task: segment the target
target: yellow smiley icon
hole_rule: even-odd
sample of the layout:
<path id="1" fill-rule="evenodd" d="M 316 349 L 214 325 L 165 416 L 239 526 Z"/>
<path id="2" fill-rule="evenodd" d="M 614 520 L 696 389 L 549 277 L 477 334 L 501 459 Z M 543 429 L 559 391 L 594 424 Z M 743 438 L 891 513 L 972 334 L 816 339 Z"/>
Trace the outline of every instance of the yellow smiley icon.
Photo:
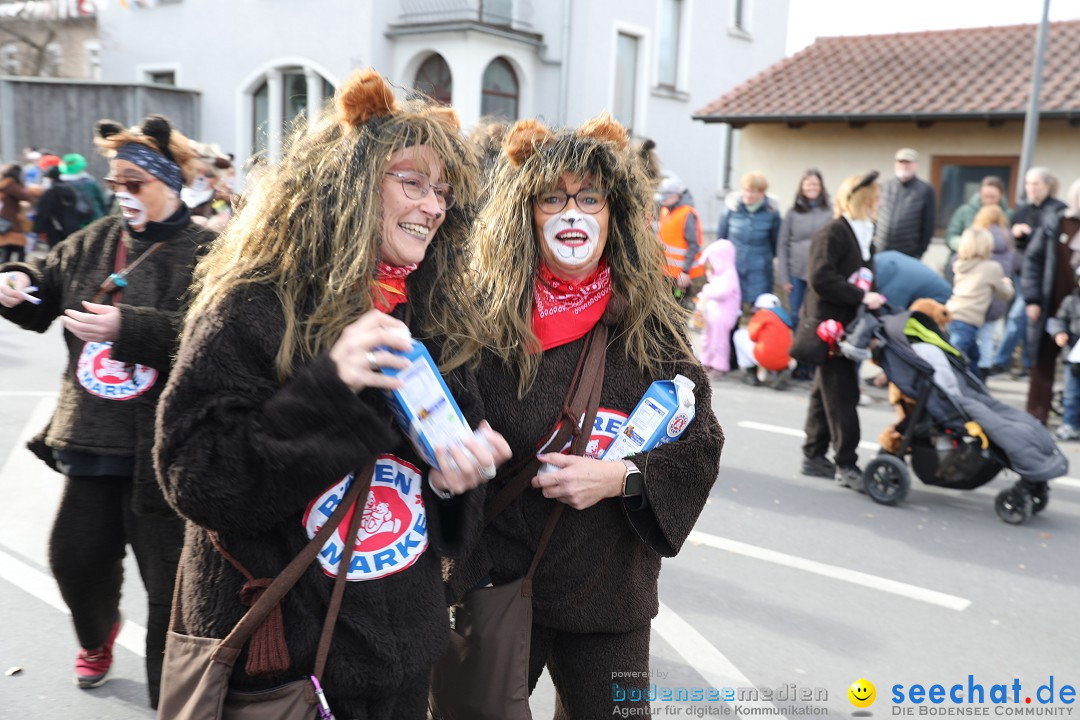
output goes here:
<path id="1" fill-rule="evenodd" d="M 876 690 L 873 684 L 862 677 L 849 687 L 848 692 L 848 696 L 851 703 L 858 708 L 866 708 L 873 704 L 876 698 Z"/>

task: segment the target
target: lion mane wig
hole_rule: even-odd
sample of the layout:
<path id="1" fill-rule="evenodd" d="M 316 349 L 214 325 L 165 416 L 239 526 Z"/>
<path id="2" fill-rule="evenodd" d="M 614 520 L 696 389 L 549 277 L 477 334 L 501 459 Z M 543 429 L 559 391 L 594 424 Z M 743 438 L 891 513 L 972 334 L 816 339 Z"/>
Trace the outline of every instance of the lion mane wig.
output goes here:
<path id="1" fill-rule="evenodd" d="M 423 336 L 445 336 L 442 363 L 445 370 L 469 360 L 460 354 L 461 338 L 476 339 L 476 311 L 465 300 L 461 279 L 467 271 L 466 244 L 470 213 L 477 194 L 477 158 L 462 136 L 456 112 L 420 95 L 400 103 L 387 82 L 371 68 L 353 73 L 336 93 L 333 109 L 323 113 L 313 128 L 299 121 L 278 166 L 268 167 L 249 188 L 243 206 L 196 270 L 196 294 L 188 319 L 206 311 L 239 286 L 255 283 L 271 285 L 281 304 L 286 326 L 275 361 L 279 380 L 289 379 L 297 366 L 330 349 L 345 327 L 373 307 L 371 287 L 377 272 L 382 216 L 381 187 L 392 154 L 412 146 L 425 145 L 443 162 L 442 177 L 453 186 L 458 201 L 449 211 L 427 250 L 426 258 L 408 278 L 409 306 Z"/>
<path id="2" fill-rule="evenodd" d="M 482 324 L 495 353 L 519 369 L 519 394 L 523 396 L 534 382 L 542 354 L 540 344 L 532 329 L 535 280 L 540 262 L 539 241 L 534 230 L 533 209 L 535 196 L 556 187 L 563 173 L 592 178 L 593 184 L 607 193 L 610 218 L 604 255 L 612 273 L 613 292 L 627 305 L 616 331 L 626 337 L 627 353 L 643 371 L 660 372 L 663 363 L 693 356 L 684 334 L 686 314 L 674 300 L 665 272 L 661 247 L 647 221 L 652 207 L 651 183 L 639 154 L 630 148 L 627 130 L 604 112 L 575 129 L 550 130 L 535 119 L 520 120 L 508 131 L 489 191 L 489 198 L 474 226 L 472 244 L 476 304 L 483 308 Z"/>

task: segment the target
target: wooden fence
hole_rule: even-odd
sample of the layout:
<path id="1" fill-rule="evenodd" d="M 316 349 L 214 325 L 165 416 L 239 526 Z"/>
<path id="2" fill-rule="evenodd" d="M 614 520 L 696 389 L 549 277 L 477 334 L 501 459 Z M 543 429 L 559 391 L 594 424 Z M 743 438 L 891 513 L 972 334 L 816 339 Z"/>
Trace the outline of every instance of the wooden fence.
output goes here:
<path id="1" fill-rule="evenodd" d="M 94 81 L 0 76 L 0 159 L 4 162 L 22 162 L 22 148 L 31 147 L 44 148 L 61 155 L 72 152 L 82 153 L 88 160 L 87 171 L 98 178 L 105 176 L 108 164 L 93 145 L 93 128 L 96 121 L 103 118 L 113 119 L 127 126 L 136 124 L 147 114 L 156 113 L 166 115 L 180 132 L 197 140 L 200 130 L 200 97 L 198 92 L 159 85 L 110 83 Z"/>

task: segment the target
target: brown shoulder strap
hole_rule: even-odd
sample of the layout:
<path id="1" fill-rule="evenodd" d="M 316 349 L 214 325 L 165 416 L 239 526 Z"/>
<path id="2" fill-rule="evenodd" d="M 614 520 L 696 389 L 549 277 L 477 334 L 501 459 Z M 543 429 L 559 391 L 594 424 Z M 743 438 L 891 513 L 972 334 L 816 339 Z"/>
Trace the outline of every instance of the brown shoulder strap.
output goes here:
<path id="1" fill-rule="evenodd" d="M 365 497 L 370 488 L 374 464 L 370 464 L 354 477 L 354 481 L 329 519 L 309 542 L 275 578 L 219 646 L 240 649 L 300 578 L 315 559 L 330 536 L 340 525 L 348 511 L 361 497 Z M 186 633 L 182 620 L 182 611 L 180 599 L 180 586 L 184 563 L 182 558 L 174 592 L 174 600 L 170 622 L 170 631 Z"/>
<path id="2" fill-rule="evenodd" d="M 608 327 L 602 323 L 597 323 L 584 343 L 562 407 L 557 431 L 540 452 L 556 452 L 572 440 L 576 441 L 584 435 L 586 444 L 590 434 L 583 429 L 590 427 L 594 420 L 577 424 L 587 408 L 593 383 L 602 384 L 603 365 L 606 355 Z M 489 522 L 508 507 L 517 497 L 526 490 L 541 464 L 535 457 L 530 457 L 525 462 L 510 469 L 511 478 L 485 509 L 485 523 Z"/>

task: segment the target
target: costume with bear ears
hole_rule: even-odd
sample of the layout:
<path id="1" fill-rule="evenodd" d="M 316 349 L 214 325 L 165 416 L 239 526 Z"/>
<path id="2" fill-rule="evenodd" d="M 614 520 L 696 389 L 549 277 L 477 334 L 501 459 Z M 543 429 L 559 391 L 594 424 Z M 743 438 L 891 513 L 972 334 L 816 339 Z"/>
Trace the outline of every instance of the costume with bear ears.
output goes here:
<path id="1" fill-rule="evenodd" d="M 173 581 L 183 540 L 183 524 L 162 498 L 152 467 L 155 409 L 170 372 L 181 320 L 181 303 L 189 285 L 196 260 L 215 235 L 190 222 L 186 208 L 180 207 L 172 216 L 135 232 L 119 215 L 102 218 L 57 244 L 45 259 L 3 266 L 0 271 L 21 271 L 30 276 L 42 304 L 23 303 L 0 314 L 24 328 L 44 333 L 68 308 L 82 312 L 106 277 L 140 257 L 159 240 L 165 243 L 131 271 L 123 291 L 101 301 L 119 308 L 121 320 L 117 338 L 111 344 L 86 342 L 65 331 L 68 358 L 57 406 L 47 429 L 30 444 L 37 455 L 67 476 L 66 487 L 51 537 L 50 564 L 72 616 L 81 647 L 90 650 L 101 648 L 117 620 L 125 544 L 132 544 L 149 600 L 146 646 L 146 663 L 151 705 L 156 704 Z M 161 116 L 150 116 L 138 127 L 127 129 L 112 120 L 97 123 L 95 141 L 106 156 L 138 156 L 141 169 L 154 175 L 156 171 L 176 182 L 192 172 L 187 140 Z"/>
<path id="2" fill-rule="evenodd" d="M 467 209 L 476 196 L 475 161 L 461 136 L 453 111 L 418 100 L 398 103 L 386 81 L 371 70 L 354 73 L 337 93 L 337 113 L 326 113 L 314 130 L 298 136 L 277 167 L 269 168 L 200 269 L 199 287 L 160 415 L 157 454 L 160 481 L 171 504 L 189 520 L 181 586 L 183 622 L 191 635 L 224 638 L 248 608 L 240 601 L 245 579 L 213 546 L 207 531 L 256 578 L 273 578 L 298 553 L 340 500 L 352 474 L 377 461 L 369 502 L 360 501 L 367 522 L 354 555 L 321 684 L 336 718 L 419 720 L 425 717 L 431 667 L 448 642 L 449 626 L 440 557 L 456 551 L 479 521 L 483 493 L 471 491 L 447 500 L 438 499 L 427 482 L 428 469 L 393 422 L 382 392 L 370 387 L 356 393 L 342 381 L 328 351 L 343 327 L 386 299 L 381 288 L 394 280 L 408 298 L 390 305 L 436 358 L 447 357 L 439 312 L 462 314 L 453 285 L 464 271 Z M 457 196 L 418 268 L 406 277 L 383 278 L 379 258 L 383 178 L 393 153 L 420 144 L 432 148 Z M 263 690 L 310 675 L 346 535 L 344 523 L 280 605 L 286 656 L 263 656 L 258 631 L 235 664 L 231 685 L 242 690 Z M 465 365 L 445 377 L 467 420 L 474 426 L 484 417 L 475 378 Z"/>
<path id="3" fill-rule="evenodd" d="M 564 399 L 585 339 L 581 334 L 551 346 L 534 313 L 551 271 L 541 264 L 538 238 L 534 226 L 534 198 L 555 188 L 564 172 L 591 180 L 593 187 L 605 191 L 609 212 L 607 242 L 596 274 L 610 273 L 610 283 L 568 282 L 586 301 L 607 291 L 606 306 L 599 320 L 611 326 L 600 407 L 587 452 L 601 453 L 652 382 L 682 374 L 694 380 L 697 416 L 678 441 L 629 458 L 644 474 L 644 495 L 605 499 L 588 508 L 565 510 L 534 577 L 534 617 L 530 682 L 533 688 L 546 663 L 559 695 L 560 717 L 594 718 L 612 715 L 611 686 L 601 680 L 615 670 L 648 670 L 650 621 L 658 612 L 658 579 L 661 557 L 677 554 L 703 507 L 716 477 L 724 437 L 712 410 L 710 382 L 684 340 L 685 315 L 671 296 L 660 247 L 647 222 L 652 190 L 639 157 L 628 147 L 626 130 L 605 114 L 577 128 L 553 132 L 534 120 L 519 121 L 506 137 L 503 156 L 490 187 L 490 200 L 478 217 L 472 239 L 479 292 L 486 311 L 484 327 L 494 338 L 493 349 L 484 351 L 477 375 L 493 427 L 504 434 L 516 458 L 532 457 L 562 416 Z M 450 591 L 455 598 L 489 578 L 496 586 L 524 576 L 554 502 L 530 487 L 485 529 L 479 549 L 453 569 Z M 489 484 L 488 495 L 494 497 L 510 478 L 507 470 Z M 566 305 L 572 308 L 578 300 L 567 290 Z"/>

